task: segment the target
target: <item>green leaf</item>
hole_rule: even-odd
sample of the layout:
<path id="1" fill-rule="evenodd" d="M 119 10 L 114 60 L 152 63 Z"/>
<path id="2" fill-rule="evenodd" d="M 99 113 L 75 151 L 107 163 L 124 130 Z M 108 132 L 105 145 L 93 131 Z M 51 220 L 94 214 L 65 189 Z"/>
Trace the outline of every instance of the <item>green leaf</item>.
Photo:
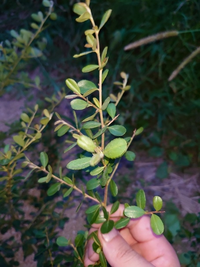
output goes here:
<path id="1" fill-rule="evenodd" d="M 108 10 L 104 13 L 104 14 L 100 23 L 99 30 L 103 27 L 108 20 L 111 14 L 112 10 L 110 9 Z"/>
<path id="2" fill-rule="evenodd" d="M 91 15 L 86 11 L 86 12 L 82 14 L 77 18 L 76 19 L 77 22 L 81 23 L 86 21 L 90 19 Z"/>
<path id="3" fill-rule="evenodd" d="M 95 223 L 99 215 L 100 207 L 98 207 L 100 206 L 96 207 L 96 209 L 92 212 L 87 215 L 87 219 L 90 224 L 91 224 Z"/>
<path id="4" fill-rule="evenodd" d="M 85 213 L 88 214 L 89 214 L 93 213 L 96 209 L 100 208 L 100 205 L 98 204 L 96 205 L 94 205 L 88 208 Z"/>
<path id="5" fill-rule="evenodd" d="M 64 125 L 57 131 L 57 135 L 60 137 L 67 133 L 70 127 L 66 125 Z"/>
<path id="6" fill-rule="evenodd" d="M 144 209 L 146 205 L 146 196 L 144 190 L 141 189 L 137 192 L 136 197 L 136 202 L 138 207 L 142 209 Z"/>
<path id="7" fill-rule="evenodd" d="M 86 8 L 78 3 L 74 4 L 73 8 L 73 12 L 79 15 L 81 15 L 85 13 L 86 12 Z"/>
<path id="8" fill-rule="evenodd" d="M 100 107 L 100 103 L 98 99 L 94 97 L 93 100 L 95 104 L 99 109 Z"/>
<path id="9" fill-rule="evenodd" d="M 129 218 L 138 218 L 144 215 L 145 213 L 146 212 L 142 209 L 136 206 L 130 206 L 124 209 L 124 215 L 128 217 Z"/>
<path id="10" fill-rule="evenodd" d="M 51 185 L 49 189 L 47 190 L 47 194 L 48 196 L 52 196 L 60 190 L 60 183 L 56 183 L 52 185 Z"/>
<path id="11" fill-rule="evenodd" d="M 101 126 L 101 123 L 96 121 L 89 121 L 83 124 L 83 129 L 91 129 L 96 128 Z"/>
<path id="12" fill-rule="evenodd" d="M 102 53 L 101 58 L 101 62 L 102 64 L 107 55 L 108 47 L 105 47 Z"/>
<path id="13" fill-rule="evenodd" d="M 114 227 L 114 221 L 112 220 L 107 220 L 109 221 L 104 222 L 101 227 L 101 229 L 100 229 L 102 234 L 105 234 L 110 232 Z"/>
<path id="14" fill-rule="evenodd" d="M 162 221 L 159 216 L 158 216 L 154 214 L 152 214 L 150 221 L 151 227 L 153 231 L 156 235 L 161 235 L 164 231 L 164 226 Z"/>
<path id="15" fill-rule="evenodd" d="M 14 142 L 18 144 L 19 146 L 24 147 L 25 143 L 23 139 L 20 135 L 17 135 L 13 136 L 13 138 Z"/>
<path id="16" fill-rule="evenodd" d="M 88 103 L 85 101 L 81 99 L 75 99 L 70 102 L 71 107 L 75 110 L 84 110 L 87 106 L 88 108 Z"/>
<path id="17" fill-rule="evenodd" d="M 116 111 L 116 107 L 114 103 L 110 103 L 107 108 L 107 111 L 109 115 L 112 119 L 115 117 Z"/>
<path id="18" fill-rule="evenodd" d="M 86 185 L 87 190 L 92 190 L 96 188 L 100 185 L 100 180 L 96 178 L 93 178 L 89 180 Z"/>
<path id="19" fill-rule="evenodd" d="M 83 246 L 84 240 L 85 239 L 83 234 L 82 233 L 78 233 L 75 239 L 75 246 L 78 247 Z"/>
<path id="20" fill-rule="evenodd" d="M 49 121 L 49 118 L 42 118 L 40 121 L 41 124 L 43 125 L 47 125 Z"/>
<path id="21" fill-rule="evenodd" d="M 140 128 L 136 130 L 135 135 L 135 136 L 141 134 L 143 132 L 144 128 L 142 127 L 140 127 Z"/>
<path id="22" fill-rule="evenodd" d="M 71 179 L 67 177 L 63 177 L 63 180 L 67 183 L 71 185 L 73 185 L 73 183 Z"/>
<path id="23" fill-rule="evenodd" d="M 136 156 L 134 152 L 130 151 L 127 151 L 125 154 L 125 158 L 129 161 L 134 161 Z"/>
<path id="24" fill-rule="evenodd" d="M 67 168 L 73 170 L 79 170 L 84 169 L 90 166 L 90 163 L 91 157 L 83 157 L 85 158 L 77 159 L 72 161 L 67 164 Z"/>
<path id="25" fill-rule="evenodd" d="M 43 177 L 39 179 L 38 178 L 38 183 L 45 183 L 47 179 L 47 176 Z"/>
<path id="26" fill-rule="evenodd" d="M 109 71 L 107 68 L 106 71 L 105 69 L 102 75 L 102 83 L 103 83 L 107 76 Z"/>
<path id="27" fill-rule="evenodd" d="M 159 157 L 163 155 L 164 151 L 163 148 L 156 146 L 153 147 L 148 151 L 151 156 Z"/>
<path id="28" fill-rule="evenodd" d="M 75 93 L 78 94 L 80 94 L 80 89 L 78 85 L 74 80 L 69 78 L 69 79 L 66 80 L 66 83 L 67 87 Z"/>
<path id="29" fill-rule="evenodd" d="M 76 54 L 72 57 L 77 58 L 78 58 L 82 56 L 87 55 L 94 52 L 95 51 L 86 51 L 88 52 L 83 52 L 79 54 Z"/>
<path id="30" fill-rule="evenodd" d="M 100 261 L 101 265 L 101 267 L 107 267 L 107 261 L 102 251 L 100 251 L 99 256 Z"/>
<path id="31" fill-rule="evenodd" d="M 126 132 L 126 128 L 124 126 L 118 125 L 115 125 L 108 127 L 109 132 L 113 135 L 116 136 L 123 136 Z"/>
<path id="32" fill-rule="evenodd" d="M 39 29 L 39 26 L 35 23 L 31 23 L 31 27 L 34 29 Z"/>
<path id="33" fill-rule="evenodd" d="M 83 68 L 82 67 L 82 72 L 85 73 L 90 72 L 97 69 L 98 67 L 99 69 L 99 65 L 98 65 L 92 64 L 94 65 L 88 65 Z"/>
<path id="34" fill-rule="evenodd" d="M 120 220 L 115 223 L 115 228 L 118 229 L 125 228 L 123 227 L 127 226 L 130 220 L 130 218 L 121 218 Z"/>
<path id="35" fill-rule="evenodd" d="M 46 0 L 42 0 L 44 1 L 42 2 L 43 6 L 48 7 L 52 6 L 51 5 L 50 1 Z"/>
<path id="36" fill-rule="evenodd" d="M 57 18 L 57 14 L 54 12 L 50 14 L 50 19 L 52 20 L 56 20 Z"/>
<path id="37" fill-rule="evenodd" d="M 99 89 L 95 88 L 90 90 L 89 89 L 86 93 L 85 92 L 83 96 L 86 97 L 93 93 L 94 92 L 98 90 Z"/>
<path id="38" fill-rule="evenodd" d="M 26 113 L 22 113 L 21 116 L 21 118 L 24 122 L 29 123 L 30 119 L 28 115 Z"/>
<path id="39" fill-rule="evenodd" d="M 98 87 L 92 82 L 88 80 L 82 80 L 78 82 L 78 85 L 80 88 L 81 93 L 84 94 L 88 91 L 94 89 Z"/>
<path id="40" fill-rule="evenodd" d="M 107 97 L 104 102 L 102 106 L 102 110 L 105 110 L 110 102 L 110 97 Z"/>
<path id="41" fill-rule="evenodd" d="M 63 198 L 67 197 L 68 196 L 72 193 L 73 189 L 73 187 L 70 188 L 64 193 Z"/>
<path id="42" fill-rule="evenodd" d="M 63 246 L 64 247 L 69 245 L 69 240 L 68 240 L 64 237 L 58 237 L 56 241 L 57 245 L 62 247 Z"/>
<path id="43" fill-rule="evenodd" d="M 106 157 L 113 159 L 121 157 L 126 151 L 127 149 L 127 143 L 124 139 L 120 138 L 117 138 L 113 140 L 105 147 L 104 152 L 103 152 Z"/>
<path id="44" fill-rule="evenodd" d="M 93 137 L 93 139 L 95 139 L 101 135 L 107 130 L 107 126 L 104 127 L 96 133 Z"/>
<path id="45" fill-rule="evenodd" d="M 109 185 L 110 187 L 111 194 L 115 197 L 116 195 L 117 197 L 118 192 L 118 188 L 116 184 L 113 180 L 111 180 Z"/>
<path id="46" fill-rule="evenodd" d="M 119 201 L 116 201 L 112 206 L 110 213 L 111 214 L 115 213 L 118 209 L 120 204 Z"/>
<path id="47" fill-rule="evenodd" d="M 157 211 L 161 210 L 163 203 L 162 198 L 158 196 L 154 196 L 153 201 L 153 206 L 156 211 Z"/>
<path id="48" fill-rule="evenodd" d="M 46 152 L 41 152 L 40 155 L 40 160 L 43 167 L 46 168 L 46 167 L 48 163 L 48 156 Z"/>
<path id="49" fill-rule="evenodd" d="M 101 173 L 104 169 L 104 167 L 98 167 L 96 168 L 90 172 L 91 177 L 92 176 L 95 176 Z"/>

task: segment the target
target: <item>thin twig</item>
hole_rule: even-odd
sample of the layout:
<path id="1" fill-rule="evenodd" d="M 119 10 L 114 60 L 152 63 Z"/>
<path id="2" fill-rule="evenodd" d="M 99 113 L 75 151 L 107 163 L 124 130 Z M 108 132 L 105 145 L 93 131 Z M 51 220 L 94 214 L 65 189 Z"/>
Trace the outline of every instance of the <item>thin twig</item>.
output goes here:
<path id="1" fill-rule="evenodd" d="M 182 63 L 174 70 L 168 79 L 168 81 L 169 81 L 173 80 L 184 67 L 196 56 L 200 53 L 200 48 L 199 46 L 196 50 L 191 53 L 188 57 L 184 59 Z"/>
<path id="2" fill-rule="evenodd" d="M 165 38 L 177 36 L 180 33 L 177 31 L 168 31 L 164 32 L 158 33 L 157 34 L 146 37 L 132 43 L 124 47 L 124 49 L 125 51 L 130 50 L 143 45 L 146 44 L 163 39 Z"/>

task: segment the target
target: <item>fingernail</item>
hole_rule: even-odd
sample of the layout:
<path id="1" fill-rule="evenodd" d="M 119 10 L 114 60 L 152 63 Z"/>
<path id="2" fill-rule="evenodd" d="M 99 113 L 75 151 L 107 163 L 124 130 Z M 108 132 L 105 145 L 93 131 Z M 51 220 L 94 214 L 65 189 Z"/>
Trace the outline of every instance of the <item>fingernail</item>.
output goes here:
<path id="1" fill-rule="evenodd" d="M 106 234 L 102 234 L 103 239 L 107 242 L 109 242 L 115 237 L 118 235 L 118 232 L 114 227 L 110 232 Z"/>

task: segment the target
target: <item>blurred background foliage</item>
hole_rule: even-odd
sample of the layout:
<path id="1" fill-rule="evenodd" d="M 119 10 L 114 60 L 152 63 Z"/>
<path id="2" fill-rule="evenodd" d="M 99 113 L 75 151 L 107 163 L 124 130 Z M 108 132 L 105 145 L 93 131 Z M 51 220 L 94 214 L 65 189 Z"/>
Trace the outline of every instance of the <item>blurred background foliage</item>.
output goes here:
<path id="1" fill-rule="evenodd" d="M 129 82 L 132 86 L 130 91 L 125 95 L 119 106 L 121 117 L 121 124 L 125 124 L 130 134 L 134 128 L 142 126 L 146 129 L 142 136 L 134 145 L 139 150 L 145 150 L 151 157 L 161 157 L 165 161 L 158 167 L 157 176 L 162 179 L 167 178 L 170 164 L 176 169 L 183 171 L 186 167 L 199 166 L 200 160 L 200 125 L 199 121 L 200 103 L 200 92 L 199 88 L 200 74 L 200 54 L 188 63 L 172 81 L 168 81 L 169 76 L 185 58 L 198 48 L 200 41 L 200 2 L 193 0 L 165 1 L 133 0 L 110 0 L 104 1 L 92 0 L 91 5 L 97 23 L 106 9 L 113 9 L 112 15 L 101 36 L 101 46 L 109 46 L 109 74 L 104 89 L 104 96 L 118 91 L 113 82 L 118 79 L 121 69 L 129 74 Z M 67 77 L 72 77 L 76 80 L 84 77 L 80 70 L 86 64 L 94 60 L 92 56 L 77 59 L 73 59 L 73 55 L 83 51 L 85 24 L 77 24 L 72 9 L 75 0 L 56 0 L 54 4 L 54 11 L 57 15 L 57 20 L 53 17 L 46 22 L 44 29 L 34 43 L 35 47 L 42 50 L 42 56 L 21 60 L 14 74 L 19 82 L 11 82 L 2 87 L 0 93 L 1 97 L 8 94 L 17 99 L 21 97 L 26 97 L 26 107 L 36 98 L 41 110 L 47 108 L 52 111 L 60 102 L 66 89 L 64 82 Z M 74 261 L 73 256 L 68 256 L 64 253 L 58 254 L 55 240 L 57 227 L 63 227 L 68 218 L 58 213 L 54 212 L 55 206 L 59 209 L 63 209 L 63 202 L 53 203 L 53 198 L 47 196 L 44 186 L 38 186 L 41 198 L 37 199 L 28 194 L 30 188 L 36 187 L 38 175 L 34 173 L 31 180 L 24 181 L 22 176 L 16 174 L 13 178 L 12 191 L 13 203 L 16 214 L 7 215 L 7 205 L 5 198 L 1 200 L 1 230 L 2 235 L 12 227 L 22 234 L 23 249 L 25 257 L 34 251 L 38 266 L 51 266 L 52 259 L 56 259 L 53 266 L 59 266 L 60 262 Z M 199 230 L 200 218 L 197 214 L 187 214 L 183 221 L 178 210 L 169 205 L 171 217 L 166 219 L 169 226 L 166 234 L 168 238 L 175 246 L 184 239 L 190 240 L 191 250 L 180 256 L 183 266 L 199 266 L 199 252 L 197 246 L 200 240 L 200 234 Z M 0 4 L 0 41 L 4 45 L 6 40 L 12 41 L 11 30 L 19 31 L 23 29 L 30 30 L 31 14 L 36 13 L 40 10 L 45 13 L 46 9 L 39 0 L 3 0 Z M 52 155 L 52 165 L 58 166 L 62 158 L 60 151 L 62 143 L 52 131 L 53 125 L 53 120 L 46 128 L 41 141 L 49 155 Z M 178 36 L 172 37 L 141 46 L 133 50 L 124 51 L 124 47 L 130 43 L 151 35 L 175 29 L 179 32 Z M 1 266 L 19 266 L 17 262 L 13 260 L 13 255 L 19 248 L 12 237 L 2 243 L 0 253 Z M 29 200 L 30 205 L 37 209 L 35 222 L 25 220 L 20 200 Z M 0 132 L 1 147 L 4 147 L 6 138 L 19 131 L 21 127 L 19 121 L 14 121 L 7 132 Z M 30 146 L 30 152 L 36 155 L 35 146 Z M 1 180 L 1 190 L 4 190 L 5 182 Z M 49 146 L 51 140 L 57 140 L 53 144 Z M 65 209 L 69 203 L 65 201 Z M 20 191 L 22 183 L 24 188 Z M 174 219 L 174 224 L 169 225 Z"/>

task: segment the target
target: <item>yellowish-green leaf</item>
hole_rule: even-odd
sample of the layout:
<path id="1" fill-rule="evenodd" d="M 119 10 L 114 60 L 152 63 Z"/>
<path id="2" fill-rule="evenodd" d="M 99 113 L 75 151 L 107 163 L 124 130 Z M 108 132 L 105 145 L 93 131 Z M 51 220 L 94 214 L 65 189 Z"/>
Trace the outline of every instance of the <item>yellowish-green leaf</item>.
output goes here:
<path id="1" fill-rule="evenodd" d="M 109 71 L 110 70 L 106 69 L 103 71 L 102 78 L 102 83 L 103 83 L 107 76 Z"/>
<path id="2" fill-rule="evenodd" d="M 124 215 L 128 217 L 129 218 L 138 218 L 144 215 L 145 213 L 145 211 L 139 207 L 135 206 L 130 206 L 124 209 Z"/>
<path id="3" fill-rule="evenodd" d="M 82 71 L 84 73 L 90 72 L 97 69 L 98 67 L 99 69 L 99 65 L 91 64 L 92 65 L 88 65 L 83 68 Z"/>
<path id="4" fill-rule="evenodd" d="M 23 139 L 20 135 L 17 135 L 13 136 L 13 138 L 14 142 L 18 144 L 19 146 L 24 147 L 25 143 Z"/>
<path id="5" fill-rule="evenodd" d="M 164 231 L 164 226 L 162 221 L 159 216 L 158 216 L 154 214 L 152 214 L 150 221 L 151 227 L 153 231 L 156 235 L 161 235 Z"/>
<path id="6" fill-rule="evenodd" d="M 97 98 L 93 98 L 93 100 L 95 104 L 98 108 L 100 108 L 100 104 L 98 99 Z"/>
<path id="7" fill-rule="evenodd" d="M 22 113 L 21 116 L 21 118 L 24 122 L 29 123 L 30 119 L 28 115 L 26 113 Z"/>
<path id="8" fill-rule="evenodd" d="M 85 13 L 86 12 L 86 8 L 82 5 L 81 5 L 78 3 L 76 3 L 73 7 L 73 12 L 79 15 L 81 15 Z"/>
<path id="9" fill-rule="evenodd" d="M 135 133 L 135 135 L 138 135 L 142 133 L 144 129 L 142 128 L 144 127 L 141 127 L 138 129 L 137 130 Z"/>
<path id="10" fill-rule="evenodd" d="M 104 102 L 102 106 L 102 110 L 105 110 L 110 102 L 110 97 L 107 97 Z"/>
<path id="11" fill-rule="evenodd" d="M 110 9 L 106 11 L 103 16 L 100 24 L 99 29 L 101 29 L 105 24 L 108 20 L 111 14 L 112 10 Z"/>
<path id="12" fill-rule="evenodd" d="M 48 163 L 48 156 L 46 152 L 41 152 L 40 155 L 40 160 L 43 167 L 46 168 L 46 167 Z"/>
<path id="13" fill-rule="evenodd" d="M 76 58 L 86 55 L 87 55 L 94 52 L 95 51 L 86 51 L 88 52 L 83 52 L 79 54 L 76 54 L 72 57 Z"/>
<path id="14" fill-rule="evenodd" d="M 86 106 L 87 108 L 89 104 L 85 101 L 81 99 L 75 99 L 70 102 L 71 107 L 75 110 L 82 110 L 86 108 Z"/>
<path id="15" fill-rule="evenodd" d="M 163 203 L 162 198 L 158 196 L 154 196 L 153 201 L 153 206 L 157 212 L 158 211 L 161 210 Z"/>
<path id="16" fill-rule="evenodd" d="M 120 125 L 115 125 L 108 127 L 109 132 L 113 135 L 116 136 L 123 136 L 126 132 L 126 128 L 124 126 Z"/>
<path id="17" fill-rule="evenodd" d="M 68 88 L 77 94 L 80 94 L 80 89 L 78 85 L 74 80 L 69 78 L 69 79 L 66 80 L 66 84 Z"/>
<path id="18" fill-rule="evenodd" d="M 79 170 L 84 169 L 90 166 L 90 163 L 91 157 L 83 157 L 85 158 L 77 159 L 72 161 L 67 164 L 67 168 L 73 170 Z"/>
<path id="19" fill-rule="evenodd" d="M 77 18 L 76 19 L 77 22 L 81 23 L 86 21 L 90 19 L 91 16 L 87 11 L 81 15 Z"/>
<path id="20" fill-rule="evenodd" d="M 126 151 L 127 149 L 127 144 L 126 140 L 125 140 L 121 138 L 117 138 L 113 140 L 105 147 L 104 152 L 103 152 L 106 157 L 114 159 L 117 158 L 121 157 Z"/>
<path id="21" fill-rule="evenodd" d="M 107 108 L 107 111 L 111 118 L 113 119 L 115 117 L 116 111 L 116 107 L 114 103 L 110 103 Z"/>

